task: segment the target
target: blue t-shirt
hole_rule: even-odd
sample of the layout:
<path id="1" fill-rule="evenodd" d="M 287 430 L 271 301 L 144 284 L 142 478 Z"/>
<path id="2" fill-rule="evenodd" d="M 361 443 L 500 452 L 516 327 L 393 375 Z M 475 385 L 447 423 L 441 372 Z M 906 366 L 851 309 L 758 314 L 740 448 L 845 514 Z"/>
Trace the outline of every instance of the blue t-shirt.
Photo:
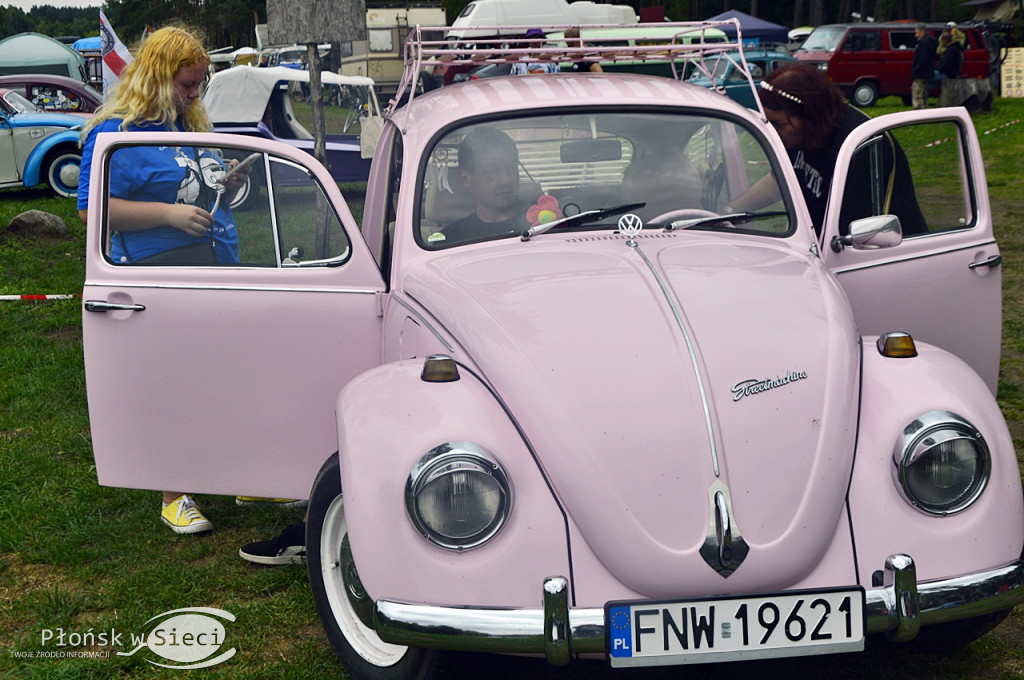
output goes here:
<path id="1" fill-rule="evenodd" d="M 218 204 L 209 236 L 195 237 L 171 226 L 163 226 L 137 231 L 114 232 L 111 239 L 111 259 L 116 263 L 128 264 L 170 249 L 214 240 L 218 262 L 226 264 L 237 263 L 239 259 L 237 230 L 224 193 L 217 204 L 217 179 L 224 170 L 223 163 L 206 149 L 193 147 L 144 146 L 118 149 L 111 157 L 109 186 L 111 195 L 126 200 L 146 202 L 187 203 L 209 211 Z M 87 209 L 93 148 L 97 133 L 121 131 L 122 119 L 109 119 L 91 130 L 83 147 L 77 208 Z M 124 131 L 172 131 L 170 127 L 162 125 L 130 126 Z"/>

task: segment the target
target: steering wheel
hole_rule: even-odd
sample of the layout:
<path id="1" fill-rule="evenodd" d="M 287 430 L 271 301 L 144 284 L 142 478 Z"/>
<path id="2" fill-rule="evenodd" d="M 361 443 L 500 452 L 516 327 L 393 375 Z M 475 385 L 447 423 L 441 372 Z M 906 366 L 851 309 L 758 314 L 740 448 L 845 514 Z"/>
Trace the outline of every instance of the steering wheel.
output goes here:
<path id="1" fill-rule="evenodd" d="M 686 208 L 663 213 L 647 221 L 646 226 L 667 226 L 672 222 L 681 220 L 694 219 L 711 218 L 718 217 L 719 213 L 707 210 L 695 208 Z M 734 226 L 729 222 L 723 220 L 723 224 L 730 227 Z M 676 228 L 687 228 L 685 226 Z"/>

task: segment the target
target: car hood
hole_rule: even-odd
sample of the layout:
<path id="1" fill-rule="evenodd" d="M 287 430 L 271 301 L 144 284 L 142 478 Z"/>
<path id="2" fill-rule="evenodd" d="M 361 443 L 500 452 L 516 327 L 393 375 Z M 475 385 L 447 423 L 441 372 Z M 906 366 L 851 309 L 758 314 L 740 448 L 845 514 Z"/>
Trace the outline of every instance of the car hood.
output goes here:
<path id="1" fill-rule="evenodd" d="M 618 235 L 511 242 L 441 256 L 402 282 L 402 288 L 455 337 L 518 422 L 564 508 L 593 552 L 624 585 L 650 598 L 725 591 L 723 574 L 700 554 L 708 539 L 715 540 L 714 499 L 718 490 L 731 505 L 732 525 L 750 550 L 728 577 L 728 587 L 762 591 L 786 586 L 806 575 L 815 565 L 840 520 L 852 464 L 859 358 L 857 335 L 844 295 L 816 257 L 797 253 L 780 241 L 689 233 L 643 235 L 635 249 Z"/>

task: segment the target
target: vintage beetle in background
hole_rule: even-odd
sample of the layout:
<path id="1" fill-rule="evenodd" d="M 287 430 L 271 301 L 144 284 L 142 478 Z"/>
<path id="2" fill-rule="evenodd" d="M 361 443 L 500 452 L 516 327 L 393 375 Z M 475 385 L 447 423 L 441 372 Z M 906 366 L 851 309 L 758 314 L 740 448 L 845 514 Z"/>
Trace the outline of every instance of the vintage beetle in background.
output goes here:
<path id="1" fill-rule="evenodd" d="M 0 188 L 17 187 L 33 187 L 45 182 L 57 196 L 76 197 L 81 156 L 78 141 L 85 118 L 73 114 L 42 111 L 15 91 L 0 88 Z"/>
<path id="2" fill-rule="evenodd" d="M 877 118 L 856 129 L 843 147 L 822 234 L 816 234 L 780 139 L 760 113 L 710 90 L 664 78 L 615 74 L 567 74 L 474 80 L 433 91 L 390 111 L 374 154 L 360 230 L 326 169 L 287 144 L 236 136 L 133 133 L 98 137 L 93 171 L 83 322 L 89 405 L 99 482 L 110 486 L 309 498 L 307 544 L 310 582 L 324 628 L 351 678 L 424 678 L 451 649 L 539 655 L 556 664 L 594 657 L 622 667 L 860 651 L 871 633 L 952 646 L 985 634 L 1024 598 L 1024 503 L 1018 459 L 996 401 L 1001 325 L 1000 269 L 978 140 L 970 118 L 962 108 L 907 112 Z M 203 145 L 233 156 L 257 151 L 264 185 L 252 205 L 234 215 L 242 247 L 234 266 L 120 266 L 106 256 L 106 169 L 121 147 L 146 144 Z M 892 215 L 839 224 L 838 207 L 854 157 L 888 140 L 898 139 L 908 156 L 928 231 L 904 238 Z M 518 162 L 478 170 L 513 183 L 537 227 L 486 234 L 454 228 L 476 205 L 458 165 L 463 139 L 484 127 L 514 142 Z M 783 200 L 759 214 L 729 214 L 728 202 L 765 175 L 776 180 Z M 406 87 L 425 65 L 452 52 L 414 40 Z"/>

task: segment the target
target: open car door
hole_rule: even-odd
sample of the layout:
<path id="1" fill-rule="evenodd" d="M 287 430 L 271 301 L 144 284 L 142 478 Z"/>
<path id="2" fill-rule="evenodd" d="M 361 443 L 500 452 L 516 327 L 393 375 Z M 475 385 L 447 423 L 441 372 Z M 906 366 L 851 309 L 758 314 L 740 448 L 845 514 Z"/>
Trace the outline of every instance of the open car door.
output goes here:
<path id="1" fill-rule="evenodd" d="M 379 363 L 383 280 L 335 183 L 325 169 L 311 157 L 286 145 L 229 135 L 135 132 L 97 136 L 89 200 L 86 279 L 82 301 L 85 365 L 93 443 L 99 481 L 101 485 L 218 494 L 305 498 L 323 461 L 338 448 L 334 409 L 336 394 L 354 376 Z M 213 207 L 238 233 L 237 262 L 208 264 L 187 254 L 141 260 L 125 252 L 124 234 L 108 227 L 111 177 L 142 147 L 184 150 L 185 155 L 230 159 L 253 156 L 246 209 L 231 213 L 226 195 Z"/>
<path id="2" fill-rule="evenodd" d="M 822 258 L 838 277 L 848 296 L 861 332 L 866 335 L 895 331 L 908 332 L 917 340 L 944 348 L 968 362 L 995 393 L 998 383 L 1001 342 L 1001 258 L 994 235 L 983 163 L 977 135 L 968 112 L 958 107 L 885 115 L 858 126 L 844 143 L 838 161 L 821 240 Z M 851 232 L 847 215 L 852 204 L 860 206 L 858 213 L 875 215 L 898 214 L 904 236 L 896 246 L 858 248 L 842 240 Z M 891 200 L 899 192 L 900 175 L 889 173 L 893 153 L 905 155 L 918 213 L 901 200 Z"/>

